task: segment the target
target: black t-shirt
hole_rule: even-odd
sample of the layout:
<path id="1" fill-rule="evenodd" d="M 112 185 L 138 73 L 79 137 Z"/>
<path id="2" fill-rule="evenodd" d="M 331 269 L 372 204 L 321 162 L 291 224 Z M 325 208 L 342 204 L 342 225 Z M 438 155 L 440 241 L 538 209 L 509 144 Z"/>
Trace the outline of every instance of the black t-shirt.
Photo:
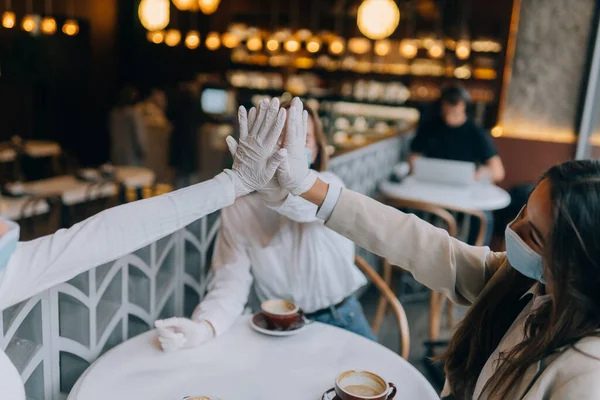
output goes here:
<path id="1" fill-rule="evenodd" d="M 426 157 L 460 161 L 473 162 L 479 165 L 485 164 L 488 160 L 498 154 L 490 135 L 471 120 L 469 119 L 466 123 L 461 126 L 456 128 L 447 126 L 440 116 L 420 126 L 415 137 L 412 142 L 411 147 L 411 151 L 415 153 L 419 153 Z"/>

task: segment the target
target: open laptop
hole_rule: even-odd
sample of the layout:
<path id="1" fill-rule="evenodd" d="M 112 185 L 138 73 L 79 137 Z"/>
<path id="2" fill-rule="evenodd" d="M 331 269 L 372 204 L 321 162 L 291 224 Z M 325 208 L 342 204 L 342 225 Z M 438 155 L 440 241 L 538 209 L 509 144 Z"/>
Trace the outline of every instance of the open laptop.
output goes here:
<path id="1" fill-rule="evenodd" d="M 417 181 L 445 184 L 457 186 L 467 186 L 474 183 L 474 175 L 476 171 L 476 167 L 474 163 L 468 162 L 420 157 L 415 160 L 413 175 Z"/>

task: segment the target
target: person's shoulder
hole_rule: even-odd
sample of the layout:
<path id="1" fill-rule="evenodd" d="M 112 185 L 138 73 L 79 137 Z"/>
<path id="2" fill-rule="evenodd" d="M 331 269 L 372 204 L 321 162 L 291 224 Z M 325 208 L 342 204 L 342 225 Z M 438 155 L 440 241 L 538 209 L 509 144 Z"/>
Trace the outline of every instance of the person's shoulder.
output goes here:
<path id="1" fill-rule="evenodd" d="M 595 382 L 600 389 L 600 336 L 587 336 L 572 345 L 565 346 L 556 350 L 556 352 L 548 357 L 553 359 L 549 367 L 554 367 L 556 374 L 558 380 L 566 381 L 581 376 L 589 376 L 590 380 Z"/>

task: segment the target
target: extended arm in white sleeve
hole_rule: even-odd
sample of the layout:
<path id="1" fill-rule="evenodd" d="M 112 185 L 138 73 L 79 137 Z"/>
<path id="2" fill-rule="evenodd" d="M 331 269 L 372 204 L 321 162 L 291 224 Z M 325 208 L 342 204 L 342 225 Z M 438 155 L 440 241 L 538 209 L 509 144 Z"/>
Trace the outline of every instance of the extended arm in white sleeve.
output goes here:
<path id="1" fill-rule="evenodd" d="M 160 196 L 123 205 L 104 211 L 68 229 L 59 230 L 54 234 L 28 242 L 20 242 L 6 267 L 0 274 L 0 310 L 4 309 L 58 284 L 66 281 L 87 270 L 117 259 L 152 243 L 186 226 L 199 218 L 232 204 L 235 198 L 232 172 L 227 170 L 210 180 L 181 190 Z"/>
<path id="2" fill-rule="evenodd" d="M 217 336 L 227 331 L 242 313 L 247 302 L 253 280 L 251 273 L 251 263 L 246 252 L 245 239 L 241 233 L 237 231 L 242 223 L 240 216 L 231 207 L 221 212 L 221 224 L 215 246 L 213 261 L 213 275 L 208 287 L 208 292 L 202 302 L 198 305 L 191 318 L 196 321 L 206 320 L 212 325 Z"/>
<path id="3" fill-rule="evenodd" d="M 320 211 L 316 205 L 306 200 L 299 196 L 288 194 L 288 195 L 284 202 L 280 204 L 277 204 L 265 202 L 268 207 L 280 214 L 296 222 L 303 223 L 307 223 L 317 221 L 321 221 L 327 218 L 320 218 Z M 344 185 L 343 181 L 333 173 L 329 172 L 322 172 L 317 173 L 320 180 L 333 186 L 338 188 L 338 192 Z M 333 206 L 329 212 L 330 215 L 333 208 Z"/>

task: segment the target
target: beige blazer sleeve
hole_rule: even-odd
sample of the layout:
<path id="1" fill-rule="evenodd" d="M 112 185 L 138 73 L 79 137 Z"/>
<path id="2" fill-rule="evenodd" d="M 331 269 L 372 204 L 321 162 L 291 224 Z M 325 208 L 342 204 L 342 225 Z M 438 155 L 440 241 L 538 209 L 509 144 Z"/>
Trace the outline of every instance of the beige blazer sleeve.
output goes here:
<path id="1" fill-rule="evenodd" d="M 392 263 L 410 272 L 417 280 L 431 289 L 445 293 L 452 301 L 463 304 L 473 303 L 491 276 L 505 259 L 504 253 L 494 253 L 487 247 L 473 247 L 451 237 L 445 230 L 437 228 L 413 215 L 406 214 L 400 211 L 382 204 L 370 198 L 343 188 L 333 213 L 325 225 L 353 241 L 358 245 L 382 257 L 387 258 Z"/>

